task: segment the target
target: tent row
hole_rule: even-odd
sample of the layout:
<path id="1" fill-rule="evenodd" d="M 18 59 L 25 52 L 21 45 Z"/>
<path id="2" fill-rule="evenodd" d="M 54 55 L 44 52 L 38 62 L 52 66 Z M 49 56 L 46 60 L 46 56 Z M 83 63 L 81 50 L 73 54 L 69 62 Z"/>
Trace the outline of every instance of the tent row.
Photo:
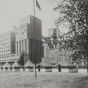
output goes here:
<path id="1" fill-rule="evenodd" d="M 69 67 L 73 66 L 74 66 L 74 65 L 70 63 L 67 59 L 63 59 L 63 60 L 58 63 L 59 64 L 54 65 L 50 64 L 51 63 L 44 61 L 46 60 L 41 60 L 43 61 L 39 64 L 37 64 L 37 70 L 36 68 L 37 71 L 42 72 L 67 72 L 74 73 L 72 72 L 84 73 L 82 72 L 87 73 L 87 69 L 83 69 L 69 68 L 64 68 L 61 66 L 71 66 Z M 34 72 L 35 70 L 34 68 L 35 66 L 29 59 L 24 66 L 24 70 L 23 70 L 23 66 L 22 68 L 17 61 L 15 62 L 11 65 L 7 62 L 3 65 L 0 65 L 1 69 L 0 70 L 3 71 L 27 71 Z"/>
<path id="2" fill-rule="evenodd" d="M 69 61 L 67 59 L 62 60 L 61 62 L 55 65 L 50 64 L 50 63 L 45 61 L 45 60 L 42 60 L 42 62 L 38 64 L 37 64 L 37 71 L 45 71 L 45 72 L 52 72 L 52 70 L 57 70 L 57 72 L 60 72 L 63 71 L 63 68 L 61 68 L 61 66 L 73 66 L 71 63 L 69 63 Z M 34 69 L 35 65 L 30 60 L 27 61 L 26 64 L 24 65 L 24 67 L 21 67 L 17 61 L 13 63 L 11 66 L 7 61 L 4 65 L 0 65 L 1 69 L 0 69 L 1 71 L 30 71 L 30 72 L 33 72 L 35 69 Z M 64 69 L 65 71 L 66 69 Z M 68 68 L 67 70 L 69 70 Z M 56 67 L 56 66 L 58 66 Z M 59 67 L 57 68 L 57 67 Z"/>
<path id="3" fill-rule="evenodd" d="M 16 61 L 11 65 L 10 65 L 7 61 L 4 65 L 0 64 L 0 70 L 3 71 L 20 71 L 18 70 L 23 71 L 24 70 L 23 67 L 21 67 L 19 63 Z M 34 65 L 29 59 L 24 66 L 24 68 L 29 68 L 33 70 L 34 66 Z"/>
<path id="4" fill-rule="evenodd" d="M 41 65 L 39 66 L 55 66 L 59 64 L 62 66 L 73 66 L 73 64 L 71 64 L 67 59 L 63 59 L 65 60 L 59 61 L 61 62 L 55 65 L 49 64 L 51 63 L 44 61 L 46 60 L 42 60 L 42 62 L 38 64 L 37 65 L 37 66 Z M 4 65 L 0 64 L 0 67 L 6 68 L 6 67 L 10 68 L 9 67 L 15 68 L 13 67 L 20 67 L 20 65 L 16 60 L 11 66 L 7 61 Z M 25 67 L 34 67 L 35 66 L 29 59 L 24 66 Z"/>
<path id="5" fill-rule="evenodd" d="M 67 59 L 64 59 L 58 63 L 54 65 L 53 65 L 48 62 L 47 62 L 43 59 L 41 63 L 37 65 L 45 66 L 45 67 L 49 66 L 53 66 L 51 67 L 59 65 L 62 66 L 74 66 L 74 65 L 70 63 Z"/>
<path id="6" fill-rule="evenodd" d="M 0 67 L 6 68 L 6 67 L 10 68 L 8 67 L 14 67 L 12 68 L 16 67 L 20 67 L 20 65 L 16 60 L 11 66 L 7 61 L 4 65 L 0 64 Z M 34 65 L 29 59 L 24 66 L 25 67 L 33 67 Z"/>

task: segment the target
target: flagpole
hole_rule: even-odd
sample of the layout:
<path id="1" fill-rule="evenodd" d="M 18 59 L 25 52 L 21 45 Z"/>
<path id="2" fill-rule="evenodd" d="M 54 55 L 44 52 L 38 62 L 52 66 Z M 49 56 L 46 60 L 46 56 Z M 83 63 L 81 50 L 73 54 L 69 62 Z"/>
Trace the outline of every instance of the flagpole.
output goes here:
<path id="1" fill-rule="evenodd" d="M 37 79 L 37 75 L 36 68 L 36 46 L 35 33 L 35 0 L 33 0 L 33 4 L 34 12 L 34 35 L 35 47 L 35 79 Z"/>

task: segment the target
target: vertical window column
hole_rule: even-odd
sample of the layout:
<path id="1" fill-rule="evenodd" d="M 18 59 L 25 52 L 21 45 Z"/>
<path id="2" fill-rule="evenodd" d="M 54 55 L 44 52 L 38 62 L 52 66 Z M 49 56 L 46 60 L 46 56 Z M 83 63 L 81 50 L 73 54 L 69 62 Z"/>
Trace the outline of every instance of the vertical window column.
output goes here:
<path id="1" fill-rule="evenodd" d="M 21 41 L 21 54 L 22 52 L 22 39 Z"/>
<path id="2" fill-rule="evenodd" d="M 31 43 L 32 39 L 29 39 L 29 58 L 32 62 L 32 48 Z"/>
<path id="3" fill-rule="evenodd" d="M 22 42 L 22 52 L 24 50 L 23 45 L 23 39 Z"/>
<path id="4" fill-rule="evenodd" d="M 18 52 L 18 40 L 17 42 L 17 54 Z"/>
<path id="5" fill-rule="evenodd" d="M 27 38 L 27 53 L 29 53 L 29 40 Z"/>
<path id="6" fill-rule="evenodd" d="M 25 53 L 27 53 L 27 39 L 25 39 Z"/>
<path id="7" fill-rule="evenodd" d="M 20 51 L 19 40 L 18 43 L 18 54 Z"/>
<path id="8" fill-rule="evenodd" d="M 25 38 L 23 41 L 23 49 L 25 53 Z"/>
<path id="9" fill-rule="evenodd" d="M 21 55 L 21 41 L 19 41 L 19 51 Z"/>

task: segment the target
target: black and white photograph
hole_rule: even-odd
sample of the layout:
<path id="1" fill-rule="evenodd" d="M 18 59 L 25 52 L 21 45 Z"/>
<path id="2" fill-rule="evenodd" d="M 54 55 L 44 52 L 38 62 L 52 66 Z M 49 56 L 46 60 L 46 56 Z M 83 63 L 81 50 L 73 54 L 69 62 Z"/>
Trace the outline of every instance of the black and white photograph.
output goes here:
<path id="1" fill-rule="evenodd" d="M 88 0 L 0 0 L 0 88 L 88 88 Z"/>

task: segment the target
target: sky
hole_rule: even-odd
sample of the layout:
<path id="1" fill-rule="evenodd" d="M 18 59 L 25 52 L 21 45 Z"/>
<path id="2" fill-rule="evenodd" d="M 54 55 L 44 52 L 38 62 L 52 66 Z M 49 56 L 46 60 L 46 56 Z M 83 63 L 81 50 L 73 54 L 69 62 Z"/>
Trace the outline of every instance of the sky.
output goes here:
<path id="1" fill-rule="evenodd" d="M 33 0 L 0 0 L 0 34 L 13 29 L 13 26 L 17 26 L 18 28 L 19 24 L 19 20 L 31 14 L 32 15 L 34 15 L 33 10 Z M 48 32 L 47 29 L 52 28 L 54 24 L 54 21 L 53 20 L 59 17 L 60 14 L 52 9 L 56 6 L 57 6 L 57 2 L 59 2 L 62 0 L 36 0 L 39 2 L 41 9 L 40 11 L 36 6 L 35 11 L 35 16 L 41 19 L 42 21 L 42 33 L 44 36 L 48 36 Z M 66 28 L 62 25 L 61 27 L 61 31 L 64 32 Z"/>

